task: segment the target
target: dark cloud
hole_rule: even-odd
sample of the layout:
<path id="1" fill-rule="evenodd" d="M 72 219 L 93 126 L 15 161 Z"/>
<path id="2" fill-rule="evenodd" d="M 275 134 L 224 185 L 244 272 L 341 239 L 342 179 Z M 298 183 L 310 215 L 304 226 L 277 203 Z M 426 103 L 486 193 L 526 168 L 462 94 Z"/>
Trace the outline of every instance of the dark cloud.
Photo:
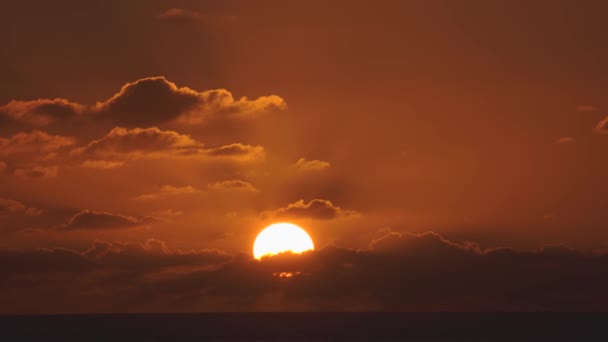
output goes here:
<path id="1" fill-rule="evenodd" d="M 144 244 L 99 242 L 82 252 L 64 249 L 47 249 L 32 251 L 0 251 L 0 275 L 5 281 L 1 283 L 0 301 L 3 312 L 26 312 L 30 309 L 49 312 L 98 311 L 128 312 L 167 309 L 182 311 L 220 310 L 311 310 L 315 311 L 386 310 L 432 311 L 439 310 L 588 310 L 603 310 L 608 303 L 607 293 L 608 277 L 603 270 L 608 266 L 608 256 L 604 254 L 587 254 L 562 246 L 548 246 L 536 251 L 516 251 L 510 248 L 480 249 L 476 243 L 455 243 L 434 233 L 416 234 L 392 233 L 371 243 L 368 250 L 356 250 L 328 247 L 299 255 L 285 254 L 257 261 L 246 255 L 231 255 L 216 251 L 185 252 L 173 251 L 160 241 L 150 240 Z"/>
<path id="2" fill-rule="evenodd" d="M 370 249 L 380 253 L 424 253 L 433 252 L 429 255 L 444 255 L 447 253 L 480 253 L 480 249 L 478 245 L 473 243 L 459 244 L 445 239 L 438 234 L 432 232 L 428 232 L 423 234 L 399 233 L 391 232 L 377 240 L 373 240 L 370 244 Z"/>
<path id="3" fill-rule="evenodd" d="M 92 105 L 84 105 L 64 99 L 41 99 L 29 101 L 12 101 L 0 108 L 0 117 L 3 133 L 13 135 L 0 138 L 0 171 L 22 178 L 31 179 L 42 179 L 55 178 L 64 167 L 77 165 L 94 169 L 112 169 L 121 167 L 133 160 L 144 158 L 169 158 L 241 161 L 261 160 L 264 156 L 264 147 L 244 144 L 227 136 L 224 141 L 208 146 L 186 134 L 178 133 L 175 129 L 188 131 L 195 125 L 217 122 L 222 122 L 222 129 L 230 131 L 231 124 L 227 123 L 254 117 L 274 109 L 286 109 L 284 99 L 274 95 L 264 96 L 251 100 L 244 97 L 236 99 L 225 88 L 199 92 L 186 87 L 179 87 L 162 77 L 149 77 L 125 84 L 120 91 L 108 99 Z M 43 126 L 45 131 L 31 129 Z"/>
<path id="4" fill-rule="evenodd" d="M 117 125 L 138 126 L 149 126 L 173 120 L 184 113 L 193 109 L 199 104 L 199 94 L 194 90 L 187 88 L 179 88 L 173 83 L 162 77 L 152 77 L 125 84 L 120 91 L 105 102 L 98 103 L 93 107 L 101 120 L 108 120 Z"/>
<path id="5" fill-rule="evenodd" d="M 5 105 L 0 107 L 0 115 L 4 120 L 25 123 L 34 126 L 46 126 L 54 123 L 58 121 L 66 121 L 74 119 L 84 112 L 85 106 L 75 103 L 70 102 L 64 99 L 41 99 L 30 101 L 12 101 Z"/>
<path id="6" fill-rule="evenodd" d="M 64 231 L 81 230 L 81 229 L 90 230 L 114 229 L 129 228 L 158 222 L 156 219 L 147 217 L 145 218 L 138 218 L 116 214 L 88 210 L 84 210 L 67 219 L 67 222 L 56 227 L 56 229 Z"/>
<path id="7" fill-rule="evenodd" d="M 191 270 L 211 264 L 219 264 L 233 258 L 228 254 L 215 250 L 182 252 L 169 249 L 163 241 L 149 238 L 145 243 L 134 243 L 97 241 L 90 247 L 83 251 L 79 251 L 62 248 L 49 248 L 26 251 L 0 251 L 0 260 L 3 276 L 19 274 L 52 273 L 62 272 L 75 273 L 97 272 L 106 270 L 119 271 L 129 270 L 136 273 L 142 273 L 148 271 L 157 271 L 165 268 L 191 266 Z"/>
<path id="8" fill-rule="evenodd" d="M 320 199 L 314 199 L 307 203 L 302 200 L 297 201 L 288 205 L 287 207 L 278 209 L 273 215 L 277 218 L 307 218 L 325 220 L 333 219 L 341 217 L 353 216 L 358 214 L 356 211 L 346 210 L 334 205 L 331 201 Z"/>
<path id="9" fill-rule="evenodd" d="M 597 124 L 594 131 L 600 134 L 608 134 L 608 116 L 602 120 Z"/>
<path id="10" fill-rule="evenodd" d="M 77 118 L 79 127 L 102 125 L 109 126 L 120 126 L 132 128 L 156 126 L 171 123 L 179 125 L 201 124 L 215 120 L 242 119 L 252 118 L 268 111 L 286 109 L 287 105 L 281 97 L 275 95 L 263 96 L 253 100 L 243 97 L 236 100 L 228 90 L 218 89 L 199 92 L 186 87 L 180 87 L 162 77 L 149 77 L 125 84 L 120 91 L 107 100 L 89 106 L 72 102 L 66 99 L 42 99 L 31 101 L 12 101 L 0 108 L 0 118 L 7 122 L 18 122 L 34 126 L 47 126 L 54 123 L 73 127 Z"/>
<path id="11" fill-rule="evenodd" d="M 274 272 L 291 272 L 295 275 L 288 280 L 289 286 L 284 288 L 286 295 L 294 301 L 314 298 L 326 308 L 355 308 L 357 303 L 364 303 L 369 308 L 384 310 L 570 310 L 575 309 L 602 310 L 608 299 L 602 288 L 608 285 L 608 278 L 600 271 L 608 261 L 607 255 L 586 255 L 563 246 L 548 246 L 533 252 L 520 252 L 507 248 L 480 250 L 476 243 L 457 243 L 449 241 L 434 233 L 418 234 L 399 234 L 393 233 L 371 243 L 370 250 L 358 251 L 335 248 L 328 248 L 299 257 L 287 255 L 283 258 L 270 258 L 263 263 L 267 274 Z"/>

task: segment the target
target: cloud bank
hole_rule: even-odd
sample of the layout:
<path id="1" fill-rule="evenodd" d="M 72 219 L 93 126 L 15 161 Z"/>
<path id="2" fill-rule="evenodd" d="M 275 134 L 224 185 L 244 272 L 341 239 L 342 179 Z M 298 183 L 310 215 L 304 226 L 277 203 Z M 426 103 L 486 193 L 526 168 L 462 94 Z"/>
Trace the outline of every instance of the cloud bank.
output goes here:
<path id="1" fill-rule="evenodd" d="M 115 242 L 97 242 L 87 250 L 79 251 L 59 248 L 23 251 L 0 251 L 0 274 L 4 280 L 0 285 L 0 306 L 3 312 L 109 312 L 146 312 L 160 309 L 182 311 L 206 311 L 219 309 L 224 311 L 287 310 L 321 311 L 380 310 L 406 311 L 461 310 L 533 310 L 573 310 L 588 311 L 603 310 L 608 302 L 608 276 L 603 271 L 608 265 L 608 256 L 604 254 L 589 255 L 563 246 L 547 246 L 535 251 L 517 251 L 509 248 L 481 249 L 474 243 L 459 243 L 447 240 L 434 232 L 422 234 L 392 233 L 371 242 L 369 249 L 357 250 L 328 247 L 299 255 L 285 254 L 257 261 L 247 255 L 231 254 L 213 250 L 183 252 L 172 250 L 161 241 L 150 240 L 142 244 Z"/>

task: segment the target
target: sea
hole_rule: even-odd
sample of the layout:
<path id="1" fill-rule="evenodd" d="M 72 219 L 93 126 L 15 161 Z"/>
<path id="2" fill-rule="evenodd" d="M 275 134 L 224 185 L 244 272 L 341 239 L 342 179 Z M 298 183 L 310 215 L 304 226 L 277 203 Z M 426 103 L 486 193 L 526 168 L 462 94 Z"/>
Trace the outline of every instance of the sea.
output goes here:
<path id="1" fill-rule="evenodd" d="M 0 315 L 0 341 L 608 341 L 608 313 L 405 313 L 329 313 L 199 313 L 177 314 L 111 314 L 69 315 Z"/>

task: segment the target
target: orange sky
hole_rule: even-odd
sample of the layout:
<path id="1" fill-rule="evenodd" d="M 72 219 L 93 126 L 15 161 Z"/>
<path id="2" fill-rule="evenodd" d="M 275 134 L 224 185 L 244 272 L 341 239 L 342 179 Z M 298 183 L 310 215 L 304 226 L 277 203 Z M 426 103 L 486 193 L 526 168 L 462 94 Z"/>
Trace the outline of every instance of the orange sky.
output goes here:
<path id="1" fill-rule="evenodd" d="M 608 47 L 605 43 L 607 2 L 601 1 L 302 1 L 149 1 L 143 2 L 62 0 L 55 2 L 22 1 L 3 4 L 0 17 L 0 165 L 0 248 L 4 253 L 63 247 L 82 257 L 96 243 L 114 243 L 142 247 L 153 238 L 171 251 L 219 251 L 230 254 L 249 253 L 258 230 L 278 220 L 298 223 L 310 233 L 318 249 L 366 250 L 388 234 L 436 232 L 442 241 L 462 247 L 472 240 L 481 256 L 487 248 L 506 247 L 529 251 L 547 245 L 564 245 L 589 253 L 608 249 L 608 182 L 608 101 Z M 271 303 L 251 307 L 275 309 L 274 298 Z M 210 308 L 235 307 L 222 301 Z"/>

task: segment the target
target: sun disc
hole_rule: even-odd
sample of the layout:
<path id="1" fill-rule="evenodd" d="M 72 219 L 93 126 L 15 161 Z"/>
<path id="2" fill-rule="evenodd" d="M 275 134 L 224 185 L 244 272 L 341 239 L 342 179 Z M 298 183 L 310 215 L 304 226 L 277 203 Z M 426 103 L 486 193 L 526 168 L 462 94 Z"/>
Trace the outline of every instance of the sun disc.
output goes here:
<path id="1" fill-rule="evenodd" d="M 260 259 L 264 256 L 270 256 L 285 252 L 289 252 L 297 254 L 310 250 L 314 250 L 314 245 L 312 239 L 305 230 L 298 226 L 290 223 L 277 223 L 269 226 L 262 230 L 256 237 L 253 247 L 253 254 L 256 259 Z"/>

